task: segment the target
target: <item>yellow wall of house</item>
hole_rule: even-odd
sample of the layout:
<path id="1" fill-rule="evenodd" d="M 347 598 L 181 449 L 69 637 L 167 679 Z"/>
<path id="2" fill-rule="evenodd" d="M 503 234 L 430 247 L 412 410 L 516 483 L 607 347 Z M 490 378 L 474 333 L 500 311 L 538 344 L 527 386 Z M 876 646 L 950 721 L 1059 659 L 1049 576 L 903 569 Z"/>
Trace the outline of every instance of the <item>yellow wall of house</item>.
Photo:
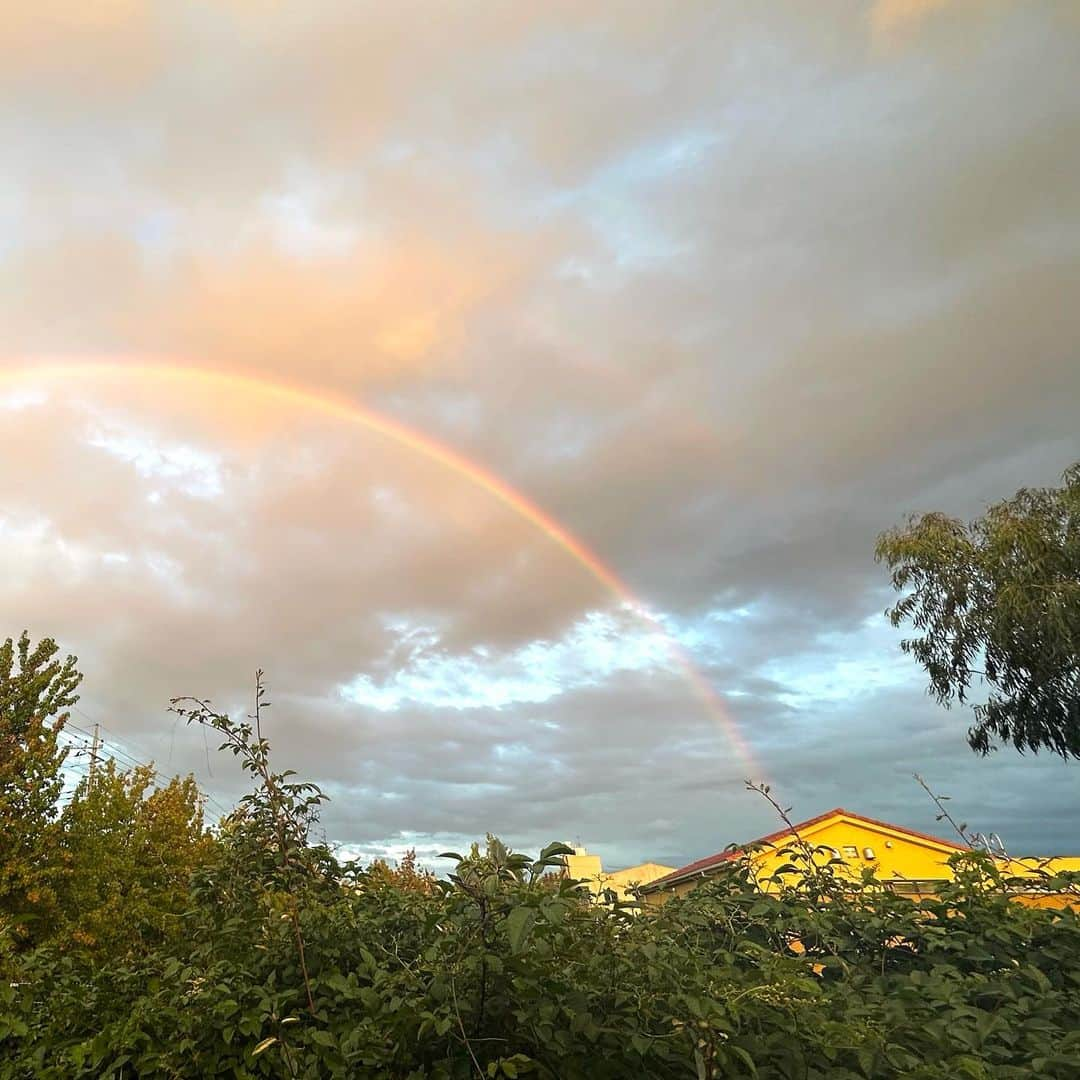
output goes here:
<path id="1" fill-rule="evenodd" d="M 951 876 L 946 860 L 957 850 L 954 846 L 914 837 L 903 831 L 868 823 L 857 818 L 839 816 L 810 827 L 800 835 L 811 847 L 829 847 L 842 860 L 843 866 L 839 870 L 857 877 L 868 867 L 873 868 L 878 879 L 907 881 L 940 880 Z M 791 840 L 781 840 L 777 849 L 764 852 L 758 858 L 759 876 L 767 877 L 790 858 L 780 852 L 791 844 Z M 822 853 L 821 858 L 827 858 L 829 853 Z"/>
<path id="2" fill-rule="evenodd" d="M 1070 872 L 1080 872 L 1080 857 L 1054 857 L 1045 861 L 1028 859 L 1022 860 L 1025 864 L 1041 866 L 1048 872 L 1052 873 L 1069 871 Z"/>
<path id="3" fill-rule="evenodd" d="M 834 850 L 843 863 L 842 871 L 858 877 L 866 867 L 874 868 L 878 880 L 896 882 L 897 890 L 916 897 L 932 894 L 935 883 L 953 877 L 946 860 L 959 849 L 953 846 L 845 815 L 837 815 L 800 830 L 800 837 L 813 848 L 824 846 Z M 784 850 L 795 842 L 791 836 L 775 842 L 775 847 L 762 849 L 753 856 L 755 875 L 764 891 L 776 886 L 766 880 L 791 858 Z M 705 878 L 700 876 L 647 895 L 647 902 L 661 904 L 674 895 L 684 895 Z M 1002 866 L 1004 871 L 1021 877 L 1039 864 L 1038 860 L 1012 860 Z M 1055 858 L 1044 866 L 1048 872 L 1080 869 L 1080 858 Z M 1017 896 L 1023 902 L 1060 906 L 1063 898 Z M 830 856 L 827 852 L 817 856 L 824 859 Z"/>
<path id="4" fill-rule="evenodd" d="M 599 891 L 602 872 L 601 860 L 599 856 L 578 848 L 574 854 L 565 857 L 567 875 L 571 878 L 587 882 L 594 893 Z"/>
<path id="5" fill-rule="evenodd" d="M 652 862 L 647 862 L 605 875 L 606 887 L 614 889 L 620 899 L 626 900 L 633 898 L 634 887 L 644 885 L 673 872 L 676 868 Z"/>
<path id="6" fill-rule="evenodd" d="M 1030 858 L 1002 860 L 1002 872 L 1016 877 L 1031 876 L 1038 876 L 1063 872 L 1080 872 L 1080 857 L 1057 857 L 1044 859 Z M 1017 893 L 1013 898 L 1019 902 L 1033 907 L 1048 908 L 1062 908 L 1067 906 L 1078 907 L 1077 897 L 1073 894 L 1049 894 L 1045 892 L 1037 893 Z"/>
<path id="7" fill-rule="evenodd" d="M 624 901 L 633 899 L 633 886 L 646 884 L 673 872 L 675 868 L 652 862 L 643 863 L 620 870 L 607 872 L 603 870 L 600 857 L 581 849 L 576 849 L 575 854 L 566 857 L 567 873 L 569 877 L 587 882 L 594 897 L 606 890 L 613 891 L 619 899 Z"/>

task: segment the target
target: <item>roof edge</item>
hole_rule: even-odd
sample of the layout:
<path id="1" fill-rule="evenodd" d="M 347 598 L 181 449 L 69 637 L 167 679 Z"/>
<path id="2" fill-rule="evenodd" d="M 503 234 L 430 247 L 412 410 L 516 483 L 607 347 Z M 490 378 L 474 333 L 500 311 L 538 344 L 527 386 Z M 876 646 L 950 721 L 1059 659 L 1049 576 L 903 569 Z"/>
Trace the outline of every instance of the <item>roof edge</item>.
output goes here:
<path id="1" fill-rule="evenodd" d="M 732 861 L 750 847 L 773 844 L 782 839 L 793 836 L 833 818 L 841 817 L 912 837 L 919 840 L 957 851 L 969 850 L 966 846 L 929 834 L 846 810 L 841 807 L 836 807 L 805 821 L 788 826 L 767 835 L 740 845 L 729 851 L 722 851 L 687 864 L 672 873 L 641 886 L 641 892 L 650 893 L 698 877 L 706 877 L 715 868 Z"/>

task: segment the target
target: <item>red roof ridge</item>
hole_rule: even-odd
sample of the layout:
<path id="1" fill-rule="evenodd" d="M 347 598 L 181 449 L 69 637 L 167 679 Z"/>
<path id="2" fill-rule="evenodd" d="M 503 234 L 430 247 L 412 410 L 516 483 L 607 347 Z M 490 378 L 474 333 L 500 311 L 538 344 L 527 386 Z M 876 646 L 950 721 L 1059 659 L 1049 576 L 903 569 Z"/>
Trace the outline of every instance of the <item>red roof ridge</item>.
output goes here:
<path id="1" fill-rule="evenodd" d="M 791 836 L 831 818 L 845 817 L 871 825 L 907 835 L 923 841 L 958 850 L 967 850 L 966 846 L 929 834 L 846 810 L 841 807 L 835 807 L 803 822 L 784 827 L 762 837 L 692 862 L 642 887 L 642 891 L 649 892 L 700 874 L 704 875 L 706 871 L 738 857 L 749 847 L 772 844 L 786 837 Z"/>

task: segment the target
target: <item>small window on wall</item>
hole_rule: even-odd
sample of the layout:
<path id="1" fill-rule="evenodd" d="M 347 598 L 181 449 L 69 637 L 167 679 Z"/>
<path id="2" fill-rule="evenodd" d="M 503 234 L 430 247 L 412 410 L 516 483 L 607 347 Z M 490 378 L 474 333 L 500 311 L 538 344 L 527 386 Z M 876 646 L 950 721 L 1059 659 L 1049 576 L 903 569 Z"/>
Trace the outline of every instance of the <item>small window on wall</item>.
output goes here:
<path id="1" fill-rule="evenodd" d="M 852 845 L 847 845 L 843 847 L 843 854 L 845 858 L 858 858 L 858 851 L 856 846 Z"/>

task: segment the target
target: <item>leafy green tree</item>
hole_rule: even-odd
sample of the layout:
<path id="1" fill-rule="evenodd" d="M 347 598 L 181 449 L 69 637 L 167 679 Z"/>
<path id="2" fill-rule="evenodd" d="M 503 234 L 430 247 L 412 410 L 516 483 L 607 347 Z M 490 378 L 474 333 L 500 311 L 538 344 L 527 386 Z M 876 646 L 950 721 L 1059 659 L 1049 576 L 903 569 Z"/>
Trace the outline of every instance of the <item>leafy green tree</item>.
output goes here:
<path id="1" fill-rule="evenodd" d="M 155 788 L 153 768 L 144 764 L 124 772 L 111 760 L 81 781 L 60 817 L 59 860 L 63 870 L 56 883 L 62 908 L 54 940 L 59 948 L 91 951 L 102 961 L 144 951 L 183 931 L 181 919 L 190 901 L 189 882 L 194 871 L 210 858 L 215 842 L 204 829 L 201 797 L 193 777 L 177 778 Z"/>
<path id="2" fill-rule="evenodd" d="M 890 568 L 893 587 L 905 596 L 887 613 L 895 627 L 909 620 L 919 635 L 900 643 L 929 673 L 929 690 L 943 705 L 964 704 L 978 687 L 985 686 L 988 699 L 973 705 L 974 720 L 967 737 L 972 748 L 985 755 L 997 739 L 1022 751 L 1046 749 L 1067 758 L 1080 758 L 1080 463 L 1076 463 L 1065 472 L 1059 488 L 1022 489 L 1011 498 L 991 506 L 983 516 L 968 525 L 940 513 L 925 514 L 879 536 L 875 555 Z"/>
<path id="3" fill-rule="evenodd" d="M 58 659 L 59 648 L 52 638 L 44 638 L 33 647 L 25 630 L 16 642 L 9 638 L 0 645 L 0 934 L 6 928 L 21 943 L 41 937 L 56 917 L 56 896 L 53 880 L 57 801 L 63 785 L 62 767 L 67 754 L 58 739 L 70 714 L 66 711 L 78 701 L 77 689 L 83 676 L 76 669 L 77 658 Z"/>

